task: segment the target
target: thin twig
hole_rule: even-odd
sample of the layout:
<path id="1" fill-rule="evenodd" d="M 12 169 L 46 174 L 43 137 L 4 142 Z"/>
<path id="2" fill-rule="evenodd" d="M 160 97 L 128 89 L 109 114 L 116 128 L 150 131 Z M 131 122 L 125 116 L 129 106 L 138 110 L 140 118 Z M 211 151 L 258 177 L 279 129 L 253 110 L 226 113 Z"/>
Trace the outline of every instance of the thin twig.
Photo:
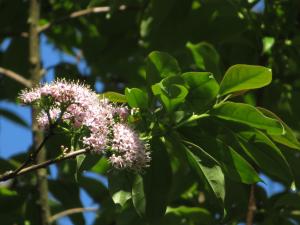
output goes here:
<path id="1" fill-rule="evenodd" d="M 109 12 L 111 9 L 111 7 L 107 6 L 104 6 L 100 7 L 93 7 L 77 11 L 73 12 L 70 14 L 66 16 L 53 21 L 43 25 L 38 28 L 38 32 L 40 33 L 45 31 L 52 27 L 54 25 L 62 23 L 68 20 L 92 14 L 105 13 Z M 21 33 L 13 32 L 9 32 L 11 33 L 7 33 L 0 35 L 2 36 L 6 35 L 7 36 L 20 36 L 26 38 L 28 38 L 28 32 L 19 32 Z M 126 8 L 126 6 L 125 5 L 121 5 L 118 10 L 121 11 L 125 10 Z"/>
<path id="2" fill-rule="evenodd" d="M 62 155 L 54 159 L 51 159 L 46 161 L 39 164 L 34 165 L 24 168 L 17 173 L 11 172 L 7 172 L 2 175 L 0 175 L 0 182 L 8 180 L 24 174 L 26 174 L 30 172 L 35 171 L 41 168 L 45 168 L 49 166 L 50 165 L 63 161 L 67 159 L 75 157 L 78 155 L 85 154 L 89 152 L 87 149 L 79 149 L 81 150 L 74 151 L 70 153 Z"/>
<path id="3" fill-rule="evenodd" d="M 255 191 L 255 184 L 252 184 L 250 188 L 250 193 L 248 207 L 246 219 L 246 225 L 253 225 L 254 213 L 255 215 L 256 208 Z"/>
<path id="4" fill-rule="evenodd" d="M 51 134 L 47 134 L 41 143 L 35 151 L 31 153 L 25 162 L 23 162 L 21 166 L 14 171 L 13 170 L 13 174 L 17 174 L 20 171 L 27 166 L 36 159 L 36 157 L 41 150 L 48 139 L 50 138 Z"/>
<path id="5" fill-rule="evenodd" d="M 77 11 L 76 11 L 72 13 L 67 16 L 60 18 L 44 25 L 38 28 L 39 33 L 40 32 L 43 32 L 51 27 L 56 24 L 59 24 L 66 21 L 67 20 L 76 18 L 87 15 L 92 14 L 102 13 L 106 13 L 110 11 L 111 9 L 111 7 L 107 6 L 104 6 L 100 7 L 93 7 Z M 126 6 L 125 5 L 121 5 L 118 10 L 121 11 L 125 10 L 126 8 Z"/>
<path id="6" fill-rule="evenodd" d="M 32 84 L 30 80 L 28 80 L 21 75 L 11 70 L 3 68 L 4 67 L 0 67 L 0 74 L 2 74 L 14 80 L 28 88 L 29 88 L 33 85 Z"/>
<path id="7" fill-rule="evenodd" d="M 68 209 L 64 211 L 58 213 L 54 215 L 50 218 L 50 223 L 52 223 L 61 218 L 64 217 L 74 214 L 78 213 L 89 212 L 94 212 L 98 210 L 98 208 L 94 207 L 88 207 L 84 208 L 76 208 Z"/>

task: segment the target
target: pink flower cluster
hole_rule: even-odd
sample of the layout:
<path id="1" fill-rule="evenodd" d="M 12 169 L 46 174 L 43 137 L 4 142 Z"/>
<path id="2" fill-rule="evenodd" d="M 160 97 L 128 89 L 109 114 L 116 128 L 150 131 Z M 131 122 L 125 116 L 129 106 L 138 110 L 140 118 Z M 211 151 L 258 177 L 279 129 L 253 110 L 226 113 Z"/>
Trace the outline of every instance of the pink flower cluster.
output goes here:
<path id="1" fill-rule="evenodd" d="M 96 93 L 86 86 L 75 82 L 68 82 L 64 80 L 57 80 L 57 81 L 28 90 L 23 91 L 20 96 L 21 101 L 25 104 L 36 104 L 42 109 L 37 119 L 39 125 L 43 128 L 48 128 L 54 124 L 65 124 L 74 130 L 87 129 L 89 132 L 81 137 L 79 141 L 85 146 L 93 152 L 101 154 L 108 153 L 111 164 L 115 167 L 120 169 L 127 168 L 135 170 L 140 170 L 148 165 L 150 160 L 150 156 L 145 143 L 141 140 L 135 130 L 130 127 L 126 122 L 129 110 L 125 107 L 121 107 L 112 104 L 106 99 L 99 99 Z"/>

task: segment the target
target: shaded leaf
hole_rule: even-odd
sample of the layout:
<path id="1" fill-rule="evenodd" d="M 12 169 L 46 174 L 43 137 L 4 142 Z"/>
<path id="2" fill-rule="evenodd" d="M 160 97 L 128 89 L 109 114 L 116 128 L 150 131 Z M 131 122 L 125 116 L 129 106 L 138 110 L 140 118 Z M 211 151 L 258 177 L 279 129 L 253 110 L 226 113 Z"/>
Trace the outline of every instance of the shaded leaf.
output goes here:
<path id="1" fill-rule="evenodd" d="M 128 200 L 131 199 L 132 182 L 132 178 L 131 178 L 129 173 L 125 171 L 111 171 L 108 173 L 109 191 L 113 200 L 115 204 L 119 204 L 123 207 Z"/>
<path id="2" fill-rule="evenodd" d="M 150 167 L 145 171 L 145 175 L 143 177 L 145 194 L 146 202 L 146 216 L 148 220 L 153 222 L 158 221 L 162 218 L 165 213 L 167 206 L 169 192 L 172 184 L 172 173 L 169 156 L 166 151 L 164 144 L 160 139 L 156 138 L 152 140 L 151 145 L 152 154 L 151 155 L 152 158 Z"/>
<path id="3" fill-rule="evenodd" d="M 294 149 L 300 150 L 300 144 L 295 135 L 292 129 L 280 119 L 277 115 L 270 111 L 264 108 L 258 107 L 259 110 L 267 116 L 271 118 L 275 119 L 280 122 L 283 126 L 285 131 L 285 133 L 281 135 L 270 135 L 271 137 L 274 141 L 287 146 Z"/>
<path id="4" fill-rule="evenodd" d="M 212 73 L 216 76 L 218 80 L 221 76 L 220 65 L 220 57 L 214 46 L 206 42 L 201 42 L 197 44 L 193 44 L 189 41 L 186 45 L 187 48 L 190 49 L 197 67 L 203 71 L 207 71 Z"/>
<path id="5" fill-rule="evenodd" d="M 157 51 L 154 51 L 149 54 L 146 61 L 146 74 L 147 80 L 149 84 L 153 84 L 160 81 L 163 77 L 164 78 L 171 76 L 178 75 L 181 73 L 181 70 L 176 59 L 166 53 Z"/>
<path id="6" fill-rule="evenodd" d="M 186 96 L 187 104 L 191 105 L 193 110 L 198 112 L 203 110 L 210 103 L 215 99 L 217 95 L 219 90 L 219 86 L 218 84 L 211 73 L 203 72 L 188 72 L 181 75 L 187 84 L 189 88 L 187 98 Z"/>
<path id="7" fill-rule="evenodd" d="M 143 180 L 142 176 L 138 175 L 136 175 L 132 187 L 132 196 L 133 204 L 137 213 L 141 216 L 142 216 L 145 214 L 146 204 L 145 197 Z"/>
<path id="8" fill-rule="evenodd" d="M 225 184 L 224 175 L 222 171 L 221 167 L 213 162 L 201 159 L 193 153 L 187 148 L 186 147 L 186 152 L 188 160 L 190 165 L 196 172 L 200 177 L 202 179 L 204 179 L 208 187 L 210 192 L 214 195 L 222 206 L 225 198 Z"/>

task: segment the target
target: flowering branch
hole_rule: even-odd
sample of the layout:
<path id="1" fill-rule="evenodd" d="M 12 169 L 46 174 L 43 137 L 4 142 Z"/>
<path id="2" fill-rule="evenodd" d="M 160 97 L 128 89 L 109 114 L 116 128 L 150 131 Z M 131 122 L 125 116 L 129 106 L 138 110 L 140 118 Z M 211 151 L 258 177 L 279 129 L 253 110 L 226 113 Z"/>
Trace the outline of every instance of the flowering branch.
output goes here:
<path id="1" fill-rule="evenodd" d="M 74 151 L 67 154 L 64 154 L 54 159 L 51 159 L 41 163 L 34 165 L 26 167 L 20 170 L 16 173 L 15 171 L 9 171 L 1 175 L 0 176 L 0 182 L 2 182 L 16 177 L 21 175 L 26 174 L 30 172 L 35 171 L 41 168 L 45 168 L 49 166 L 50 165 L 63 161 L 67 159 L 73 158 L 79 155 L 88 153 L 89 151 L 86 149 L 79 149 L 81 150 Z"/>
<path id="2" fill-rule="evenodd" d="M 94 207 L 87 207 L 85 208 L 76 208 L 68 209 L 64 211 L 58 213 L 54 215 L 50 218 L 50 223 L 52 223 L 61 218 L 64 217 L 77 213 L 90 212 L 94 212 L 98 210 L 98 208 Z"/>
<path id="3" fill-rule="evenodd" d="M 18 74 L 15 72 L 8 69 L 6 69 L 2 67 L 0 67 L 0 74 L 2 74 L 14 80 L 28 88 L 30 88 L 32 85 L 31 81 L 24 78 L 22 75 Z"/>

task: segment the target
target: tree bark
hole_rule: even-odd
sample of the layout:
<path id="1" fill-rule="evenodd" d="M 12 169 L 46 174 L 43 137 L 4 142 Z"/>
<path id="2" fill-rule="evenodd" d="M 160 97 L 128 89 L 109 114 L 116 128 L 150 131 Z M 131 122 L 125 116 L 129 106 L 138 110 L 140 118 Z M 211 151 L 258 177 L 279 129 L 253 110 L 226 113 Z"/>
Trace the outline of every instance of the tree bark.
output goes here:
<path id="1" fill-rule="evenodd" d="M 37 85 L 40 81 L 42 76 L 41 70 L 40 53 L 39 37 L 38 24 L 40 17 L 40 0 L 30 0 L 29 17 L 29 54 L 30 76 L 30 80 L 33 86 Z M 37 181 L 37 194 L 38 196 L 37 205 L 40 211 L 39 214 L 40 219 L 39 223 L 42 225 L 49 225 L 50 215 L 50 211 L 48 203 L 48 189 L 47 174 L 47 170 L 43 168 L 36 171 Z M 34 106 L 32 109 L 32 121 L 33 141 L 33 145 L 35 149 L 43 140 L 43 133 L 39 130 L 38 125 L 36 120 L 37 110 Z M 46 160 L 46 154 L 45 149 L 42 149 L 36 157 L 36 163 L 38 164 Z"/>
<path id="2" fill-rule="evenodd" d="M 255 191 L 255 184 L 252 184 L 250 188 L 250 192 L 248 205 L 248 209 L 246 217 L 246 225 L 253 225 L 254 217 L 256 209 Z"/>

